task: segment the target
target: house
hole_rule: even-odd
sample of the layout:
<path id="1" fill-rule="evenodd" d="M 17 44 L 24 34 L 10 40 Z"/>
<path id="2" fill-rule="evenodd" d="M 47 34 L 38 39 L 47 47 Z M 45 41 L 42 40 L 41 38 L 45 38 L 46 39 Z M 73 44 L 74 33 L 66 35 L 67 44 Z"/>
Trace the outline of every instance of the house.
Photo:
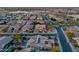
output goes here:
<path id="1" fill-rule="evenodd" d="M 26 32 L 24 31 L 28 31 L 33 28 L 33 24 L 32 26 L 33 21 L 30 20 L 28 21 L 27 22 L 21 29 L 21 31 Z"/>
<path id="2" fill-rule="evenodd" d="M 53 46 L 50 46 L 54 43 L 54 39 L 47 39 L 49 38 L 44 36 L 38 35 L 34 36 L 31 36 L 28 42 L 28 46 L 32 47 L 36 47 L 36 48 L 40 47 L 41 48 L 49 49 Z"/>
<path id="3" fill-rule="evenodd" d="M 45 32 L 46 30 L 46 25 L 44 24 L 40 25 L 42 24 L 37 24 L 35 27 L 34 33 L 35 32 Z"/>
<path id="4" fill-rule="evenodd" d="M 36 19 L 35 22 L 42 24 L 46 23 L 44 21 L 40 19 Z"/>
<path id="5" fill-rule="evenodd" d="M 4 46 L 9 43 L 13 40 L 11 37 L 7 36 L 3 36 L 1 37 L 0 38 L 0 50 L 4 49 Z"/>
<path id="6" fill-rule="evenodd" d="M 74 32 L 79 31 L 79 26 L 69 26 L 71 27 L 67 27 L 67 30 L 71 32 L 72 31 L 76 31 Z"/>
<path id="7" fill-rule="evenodd" d="M 73 40 L 75 40 L 79 47 L 79 37 L 73 37 Z"/>

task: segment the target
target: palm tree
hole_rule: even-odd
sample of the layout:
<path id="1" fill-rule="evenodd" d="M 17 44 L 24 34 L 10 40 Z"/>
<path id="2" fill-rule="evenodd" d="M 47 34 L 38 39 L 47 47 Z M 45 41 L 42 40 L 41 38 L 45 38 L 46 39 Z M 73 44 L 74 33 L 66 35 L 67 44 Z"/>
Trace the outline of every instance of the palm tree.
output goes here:
<path id="1" fill-rule="evenodd" d="M 15 45 L 17 49 L 21 48 L 21 43 L 22 35 L 18 33 L 15 33 L 14 36 Z"/>

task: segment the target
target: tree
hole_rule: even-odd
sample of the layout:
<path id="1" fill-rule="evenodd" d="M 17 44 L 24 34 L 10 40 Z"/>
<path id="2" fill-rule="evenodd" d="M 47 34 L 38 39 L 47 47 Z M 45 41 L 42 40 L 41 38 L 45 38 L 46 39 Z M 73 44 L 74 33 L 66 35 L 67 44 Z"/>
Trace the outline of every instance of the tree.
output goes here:
<path id="1" fill-rule="evenodd" d="M 52 29 L 52 27 L 53 27 L 51 23 L 49 23 L 47 27 L 49 28 L 47 29 Z"/>
<path id="2" fill-rule="evenodd" d="M 70 40 L 72 39 L 73 36 L 74 38 L 74 33 L 70 32 L 67 32 L 67 35 Z"/>
<path id="3" fill-rule="evenodd" d="M 21 45 L 21 41 L 20 40 L 22 39 L 22 35 L 19 33 L 15 33 L 14 36 L 16 49 L 20 50 L 22 48 Z"/>
<path id="4" fill-rule="evenodd" d="M 15 40 L 17 41 L 21 39 L 22 37 L 22 35 L 18 33 L 15 33 L 14 36 Z"/>

